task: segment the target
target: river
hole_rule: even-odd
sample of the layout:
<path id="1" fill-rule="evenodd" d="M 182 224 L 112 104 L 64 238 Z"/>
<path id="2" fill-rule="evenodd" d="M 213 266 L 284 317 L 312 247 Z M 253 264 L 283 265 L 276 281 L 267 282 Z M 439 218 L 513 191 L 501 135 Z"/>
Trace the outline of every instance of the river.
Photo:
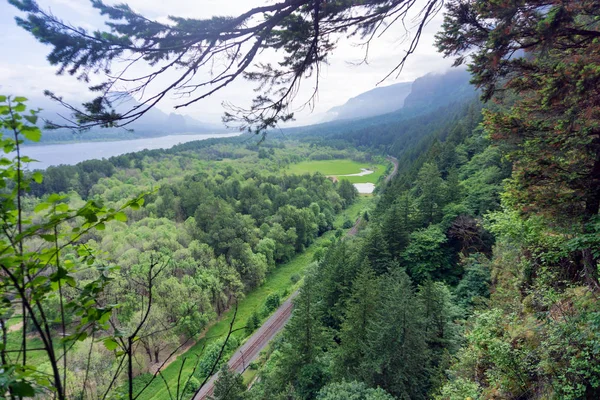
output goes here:
<path id="1" fill-rule="evenodd" d="M 166 149 L 178 144 L 198 140 L 203 140 L 213 138 L 223 138 L 241 135 L 239 133 L 230 133 L 226 134 L 209 134 L 175 135 L 142 139 L 100 142 L 89 142 L 31 146 L 26 146 L 22 147 L 22 154 L 38 161 L 29 165 L 29 169 L 44 169 L 50 166 L 64 164 L 73 165 L 86 160 L 107 158 L 127 153 L 136 152 L 146 149 L 150 150 L 155 149 Z"/>

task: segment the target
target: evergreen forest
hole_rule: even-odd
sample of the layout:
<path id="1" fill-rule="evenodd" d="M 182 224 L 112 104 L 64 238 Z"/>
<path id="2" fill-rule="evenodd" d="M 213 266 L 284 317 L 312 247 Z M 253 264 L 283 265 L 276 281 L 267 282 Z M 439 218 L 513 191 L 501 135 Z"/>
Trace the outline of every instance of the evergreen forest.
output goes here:
<path id="1" fill-rule="evenodd" d="M 207 83 L 217 86 L 242 74 L 265 90 L 247 110 L 232 106 L 223 119 L 242 123 L 240 136 L 210 139 L 38 170 L 27 154 L 28 145 L 43 138 L 40 110 L 24 96 L 0 95 L 0 214 L 3 222 L 0 237 L 0 397 L 51 399 L 371 400 L 600 399 L 600 35 L 600 3 L 592 1 L 423 0 L 422 20 L 440 11 L 445 18 L 435 39 L 439 52 L 467 68 L 416 79 L 401 109 L 375 116 L 279 130 L 277 125 L 293 118 L 288 107 L 296 79 L 315 75 L 335 44 L 328 34 L 374 35 L 389 16 L 402 16 L 415 4 L 402 0 L 348 1 L 292 0 L 251 9 L 246 16 L 198 20 L 172 17 L 169 25 L 148 20 L 128 6 L 94 1 L 94 8 L 111 20 L 110 33 L 75 31 L 32 0 L 10 0 L 25 16 L 16 22 L 40 41 L 51 46 L 50 63 L 85 80 L 129 50 L 153 66 L 173 57 L 190 75 L 230 45 L 242 71 L 227 69 Z M 102 96 L 72 109 L 75 125 L 46 127 L 77 130 L 124 127 L 154 105 L 142 102 L 131 113 L 116 109 Z M 263 48 L 279 50 L 286 55 L 276 66 L 264 65 L 259 73 L 244 68 Z M 107 73 L 108 81 L 92 89 L 101 94 L 116 79 Z M 361 182 L 375 185 L 374 193 L 358 192 Z M 253 342 L 271 335 L 253 356 Z M 242 43 L 259 43 L 245 54 Z M 189 48 L 202 45 L 205 53 Z"/>

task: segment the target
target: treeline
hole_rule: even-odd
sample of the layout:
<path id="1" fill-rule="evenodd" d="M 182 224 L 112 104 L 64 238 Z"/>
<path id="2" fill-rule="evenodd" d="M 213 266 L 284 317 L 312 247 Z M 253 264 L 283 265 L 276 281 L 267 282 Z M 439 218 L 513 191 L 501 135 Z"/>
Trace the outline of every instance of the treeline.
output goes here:
<path id="1" fill-rule="evenodd" d="M 44 181 L 32 183 L 31 192 L 36 198 L 49 194 L 75 192 L 85 199 L 98 193 L 91 190 L 94 185 L 115 175 L 122 175 L 122 171 L 136 170 L 151 174 L 152 180 L 159 180 L 165 176 L 180 176 L 182 170 L 185 173 L 202 170 L 196 166 L 201 162 L 205 164 L 212 161 L 248 159 L 242 163 L 245 168 L 251 168 L 251 163 L 260 163 L 262 167 L 275 174 L 288 165 L 307 160 L 349 159 L 359 162 L 371 162 L 373 155 L 344 146 L 338 148 L 326 145 L 309 144 L 285 138 L 271 137 L 265 142 L 260 142 L 258 137 L 246 135 L 239 137 L 210 139 L 179 144 L 168 149 L 145 150 L 99 160 L 87 160 L 74 165 L 49 166 L 43 173 Z M 127 180 L 119 176 L 118 181 Z M 29 165 L 35 169 L 35 162 Z M 180 172 L 176 172 L 177 167 Z"/>

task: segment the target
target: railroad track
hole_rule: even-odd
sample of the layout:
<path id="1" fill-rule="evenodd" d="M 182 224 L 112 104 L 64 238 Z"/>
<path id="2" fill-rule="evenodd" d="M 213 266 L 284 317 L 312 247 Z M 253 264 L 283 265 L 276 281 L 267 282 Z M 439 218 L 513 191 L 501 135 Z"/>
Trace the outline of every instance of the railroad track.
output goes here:
<path id="1" fill-rule="evenodd" d="M 293 300 L 299 292 L 295 291 L 278 309 L 245 343 L 241 348 L 237 350 L 228 362 L 229 369 L 240 373 L 244 372 L 253 361 L 257 359 L 260 353 L 275 336 L 279 332 L 282 330 L 290 318 L 293 310 Z M 218 372 L 211 377 L 211 379 L 194 395 L 194 400 L 205 400 L 213 394 L 215 382 L 218 378 Z"/>

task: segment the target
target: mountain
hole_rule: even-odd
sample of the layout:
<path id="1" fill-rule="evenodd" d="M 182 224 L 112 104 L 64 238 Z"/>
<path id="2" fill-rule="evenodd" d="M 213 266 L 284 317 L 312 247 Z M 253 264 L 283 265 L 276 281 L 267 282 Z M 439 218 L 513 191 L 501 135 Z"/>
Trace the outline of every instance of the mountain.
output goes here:
<path id="1" fill-rule="evenodd" d="M 168 114 L 155 107 L 149 110 L 138 120 L 129 125 L 128 128 L 153 136 L 157 133 L 162 134 L 185 133 L 206 133 L 224 130 L 222 126 L 206 123 L 189 116 L 173 113 Z M 119 112 L 125 112 L 140 104 L 140 103 L 128 94 L 124 93 L 116 93 L 113 95 L 118 97 L 118 101 L 114 102 L 115 109 Z"/>
<path id="2" fill-rule="evenodd" d="M 403 109 L 411 110 L 416 113 L 419 108 L 436 108 L 455 101 L 460 101 L 474 93 L 474 88 L 469 84 L 470 76 L 466 70 L 454 69 L 445 73 L 439 74 L 429 74 L 419 78 L 412 82 L 406 82 L 378 88 L 368 91 L 348 100 L 345 104 L 330 109 L 327 114 L 326 122 L 363 119 L 393 113 Z"/>
<path id="3" fill-rule="evenodd" d="M 122 140 L 164 136 L 174 134 L 190 134 L 224 132 L 226 128 L 216 124 L 206 123 L 190 116 L 173 113 L 168 114 L 155 107 L 146 112 L 141 118 L 126 126 L 128 130 L 120 128 L 94 128 L 80 134 L 75 134 L 66 129 L 50 130 L 43 129 L 42 143 L 109 140 Z M 28 102 L 29 107 L 42 109 L 40 115 L 41 119 L 59 123 L 64 122 L 63 117 L 70 117 L 69 111 L 57 103 L 45 97 L 31 97 Z M 140 103 L 127 94 L 116 93 L 113 96 L 113 105 L 117 112 L 126 112 Z"/>
<path id="4" fill-rule="evenodd" d="M 373 141 L 371 137 L 378 137 L 377 141 L 388 144 L 393 143 L 394 137 L 407 130 L 402 126 L 409 120 L 415 120 L 417 124 L 443 123 L 435 113 L 436 110 L 456 108 L 463 104 L 472 100 L 476 95 L 476 90 L 469 82 L 469 76 L 467 72 L 462 70 L 451 70 L 443 74 L 428 74 L 410 83 L 411 89 L 404 101 L 404 106 L 396 111 L 369 117 L 341 120 L 336 120 L 315 125 L 291 128 L 284 130 L 292 134 L 319 137 L 336 138 L 354 141 L 358 145 L 365 145 Z M 416 120 L 417 117 L 422 119 L 424 115 L 430 115 L 423 120 Z M 358 98 L 371 92 L 366 92 Z"/>
<path id="5" fill-rule="evenodd" d="M 467 97 L 472 97 L 475 91 L 474 87 L 469 83 L 470 79 L 470 74 L 465 69 L 452 69 L 442 74 L 429 74 L 415 80 L 412 84 L 410 94 L 404 99 L 404 109 L 428 108 L 442 106 L 454 101 L 459 101 Z"/>
<path id="6" fill-rule="evenodd" d="M 327 112 L 333 120 L 358 119 L 384 114 L 398 110 L 404 106 L 404 102 L 411 92 L 412 82 L 405 82 L 383 87 L 377 88 L 361 94 L 349 100 L 343 105 L 332 108 Z"/>

